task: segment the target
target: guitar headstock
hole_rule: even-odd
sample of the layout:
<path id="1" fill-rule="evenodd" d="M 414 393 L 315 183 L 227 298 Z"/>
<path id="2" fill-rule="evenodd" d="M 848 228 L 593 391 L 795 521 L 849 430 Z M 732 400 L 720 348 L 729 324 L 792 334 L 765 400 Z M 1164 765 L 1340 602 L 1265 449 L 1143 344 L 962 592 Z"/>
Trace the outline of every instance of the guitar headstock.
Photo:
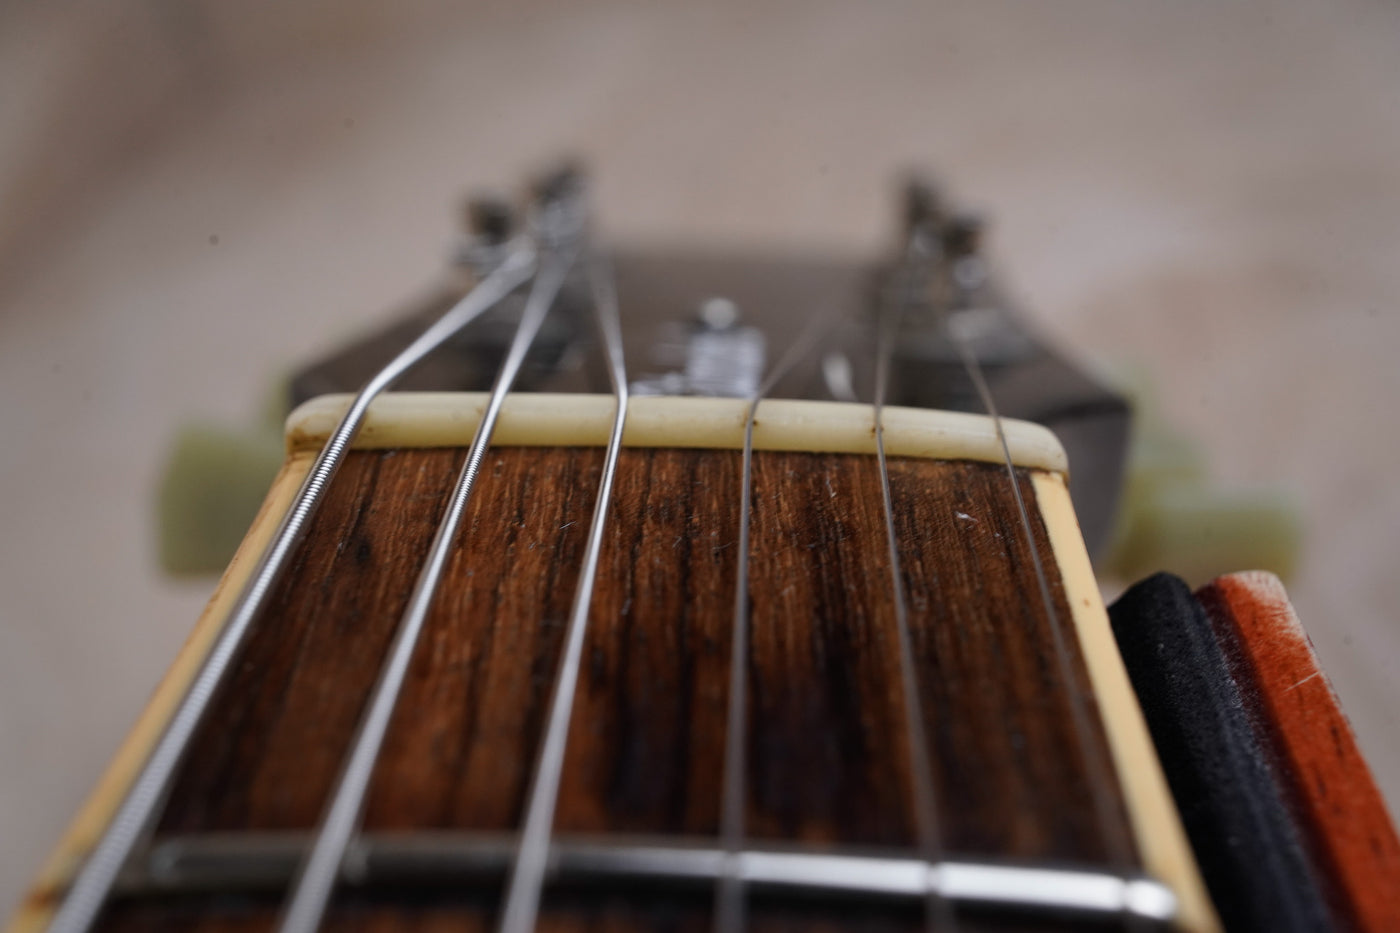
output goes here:
<path id="1" fill-rule="evenodd" d="M 1130 422 L 1128 402 L 1045 339 L 1018 307 L 994 272 L 982 218 L 958 209 L 929 181 L 916 177 L 898 190 L 891 211 L 892 247 L 882 256 L 751 253 L 704 244 L 687 249 L 622 246 L 609 249 L 615 273 L 623 340 L 634 395 L 746 396 L 813 320 L 827 321 L 819 338 L 795 360 L 767 394 L 780 398 L 871 402 L 874 394 L 876 347 L 881 310 L 897 299 L 904 307 L 890 363 L 887 403 L 892 405 L 982 413 L 982 406 L 953 339 L 954 330 L 976 356 L 1002 415 L 1043 424 L 1058 435 L 1071 461 L 1071 491 L 1091 554 L 1108 544 L 1122 481 Z M 538 226 L 545 206 L 564 196 L 576 211 L 586 195 L 585 179 L 573 166 L 537 181 L 523 199 L 488 195 L 469 200 L 447 283 L 381 329 L 300 367 L 291 381 L 289 408 L 315 396 L 354 390 L 498 262 L 513 235 Z M 519 390 L 539 392 L 605 392 L 609 390 L 584 282 L 567 283 L 520 376 Z M 525 299 L 518 294 L 431 356 L 398 385 L 408 391 L 485 391 L 506 350 Z"/>

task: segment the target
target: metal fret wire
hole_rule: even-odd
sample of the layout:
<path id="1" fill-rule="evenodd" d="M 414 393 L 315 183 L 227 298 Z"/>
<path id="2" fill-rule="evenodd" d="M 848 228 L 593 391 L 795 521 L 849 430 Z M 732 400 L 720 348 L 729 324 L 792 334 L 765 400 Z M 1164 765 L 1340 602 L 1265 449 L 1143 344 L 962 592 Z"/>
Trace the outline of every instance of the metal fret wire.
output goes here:
<path id="1" fill-rule="evenodd" d="M 746 705 L 749 628 L 748 568 L 751 504 L 753 437 L 757 408 L 760 402 L 797 362 L 809 354 L 831 327 L 839 321 L 839 308 L 832 308 L 812 318 L 748 400 L 742 458 L 741 503 L 739 520 L 738 557 L 726 726 L 726 737 L 722 791 L 720 837 L 725 860 L 717 889 L 714 916 L 716 933 L 730 933 L 743 927 L 746 910 L 743 895 L 743 856 L 741 852 L 744 836 L 746 796 L 744 789 L 745 772 Z"/>
<path id="2" fill-rule="evenodd" d="M 846 848 L 811 851 L 791 846 L 744 850 L 744 882 L 774 892 L 867 904 L 926 902 L 931 888 L 949 902 L 1047 912 L 1059 917 L 1114 917 L 1124 911 L 1155 921 L 1170 920 L 1176 911 L 1175 897 L 1163 884 L 1140 874 L 1121 876 L 1092 864 L 985 860 L 928 862 L 910 852 Z M 309 842 L 309 834 L 229 832 L 165 838 L 145 859 L 135 859 L 120 883 L 122 893 L 138 897 L 212 891 L 243 894 L 284 889 Z M 353 875 L 345 879 L 359 888 L 380 890 L 399 885 L 450 891 L 496 883 L 510 868 L 518 848 L 518 836 L 505 832 L 422 831 L 359 834 L 352 846 Z M 550 877 L 574 884 L 607 884 L 623 894 L 641 884 L 665 884 L 678 893 L 714 884 L 722 875 L 727 857 L 723 850 L 689 836 L 554 835 L 550 847 Z"/>
<path id="3" fill-rule="evenodd" d="M 426 563 L 419 576 L 333 796 L 310 853 L 300 871 L 291 900 L 279 926 L 280 933 L 311 933 L 316 930 L 337 880 L 346 849 L 357 828 L 367 788 L 404 679 L 483 460 L 506 397 L 536 336 L 572 265 L 575 249 L 571 247 L 552 250 L 542 260 L 519 324 L 488 401 L 447 508 L 435 534 Z"/>
<path id="4" fill-rule="evenodd" d="M 1049 619 L 1060 676 L 1068 695 L 1074 729 L 1080 741 L 1083 761 L 1103 787 L 1116 782 L 1116 773 L 1111 763 L 1105 759 L 1104 750 L 1094 740 L 1090 717 L 1076 684 L 1061 619 L 1056 609 L 1046 572 L 1036 546 L 1028 510 L 1021 491 L 1000 415 L 982 369 L 964 333 L 958 328 L 956 320 L 948 320 L 948 331 L 988 414 L 992 418 L 1029 551 L 1043 604 Z M 1102 794 L 1091 793 L 1098 823 L 1111 859 L 1120 873 L 1125 875 L 1132 857 L 1132 842 L 1126 829 L 1111 810 L 1109 799 Z M 1143 920 L 1124 911 L 1124 920 L 1133 930 L 1141 927 Z"/>
<path id="5" fill-rule="evenodd" d="M 594 307 L 605 350 L 616 408 L 581 571 L 566 631 L 566 640 L 551 701 L 548 723 L 528 800 L 527 813 L 508 888 L 506 903 L 499 928 L 502 933 L 528 933 L 533 930 L 540 902 L 573 705 L 575 699 L 587 625 L 622 438 L 629 398 L 617 299 L 610 266 L 602 256 L 595 256 L 589 265 Z"/>
<path id="6" fill-rule="evenodd" d="M 249 630 L 303 534 L 361 426 L 373 399 L 444 341 L 509 295 L 533 273 L 537 261 L 533 248 L 521 241 L 510 248 L 501 264 L 379 372 L 361 389 L 323 448 L 235 604 L 210 651 L 108 827 L 79 872 L 48 928 L 51 933 L 82 933 L 92 926 L 130 853 L 146 831 L 163 799 L 185 750 Z"/>
<path id="7" fill-rule="evenodd" d="M 883 419 L 893 344 L 904 309 L 903 301 L 885 310 L 880 322 L 876 356 L 874 410 L 876 451 L 881 481 L 881 491 L 887 538 L 899 649 L 900 680 L 905 708 L 915 807 L 916 826 L 920 848 L 927 862 L 937 864 L 943 855 L 935 791 L 929 757 L 927 734 L 918 679 L 914 664 L 911 634 L 895 526 L 889 474 L 883 434 Z M 941 896 L 936 886 L 930 885 L 926 902 L 925 923 L 927 929 L 957 930 L 956 916 L 946 898 Z"/>

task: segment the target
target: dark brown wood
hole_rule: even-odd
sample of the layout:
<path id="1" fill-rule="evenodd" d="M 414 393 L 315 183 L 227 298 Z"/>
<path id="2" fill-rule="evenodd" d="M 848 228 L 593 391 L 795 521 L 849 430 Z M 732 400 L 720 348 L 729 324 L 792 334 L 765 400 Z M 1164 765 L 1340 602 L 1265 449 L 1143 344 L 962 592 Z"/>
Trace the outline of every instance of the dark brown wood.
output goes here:
<path id="1" fill-rule="evenodd" d="M 1108 853 L 1092 800 L 1104 794 L 1125 833 L 1121 794 L 1085 770 L 1082 742 L 1104 749 L 1102 732 L 1078 736 L 1069 711 L 1070 690 L 1093 702 L 1077 652 L 1072 684 L 1063 683 L 1030 558 L 1032 545 L 1046 561 L 1062 625 L 1071 619 L 1038 514 L 1027 542 L 1004 467 L 896 458 L 889 465 L 897 536 L 935 781 L 942 846 L 954 855 L 1106 862 Z M 915 845 L 908 716 L 902 700 L 893 589 L 877 462 L 868 456 L 760 452 L 755 455 L 750 570 L 748 833 L 762 841 L 907 847 Z M 713 835 L 717 833 L 735 581 L 740 457 L 736 451 L 624 450 L 591 619 L 556 821 L 559 832 Z M 518 825 L 602 466 L 600 449 L 516 449 L 491 451 L 417 653 L 370 791 L 365 824 L 373 829 L 513 829 Z M 353 453 L 195 743 L 162 820 L 161 832 L 311 828 L 319 816 L 463 455 L 458 449 Z M 542 929 L 686 929 L 708 925 L 707 904 L 634 913 L 553 891 Z M 411 923 L 354 894 L 337 913 L 333 929 L 437 929 L 427 916 Z M 795 922 L 780 904 L 763 927 L 805 930 L 818 915 L 833 929 L 905 929 L 910 918 L 877 914 L 865 925 L 826 911 Z M 165 929 L 177 907 L 147 903 L 122 903 L 108 914 L 113 929 Z M 269 905 L 227 907 L 228 929 L 263 929 Z M 492 915 L 494 892 L 474 906 L 415 908 L 415 915 Z"/>
<path id="2" fill-rule="evenodd" d="M 719 823 L 718 764 L 723 758 L 737 553 L 740 459 L 727 451 L 623 450 L 619 462 L 615 500 L 594 601 L 556 820 L 559 831 L 590 832 L 623 831 L 714 836 Z"/>
<path id="3" fill-rule="evenodd" d="M 308 533 L 301 555 L 278 588 L 237 669 L 196 738 L 161 825 L 163 831 L 310 829 L 320 814 L 394 629 L 407 601 L 462 458 L 459 450 L 426 450 L 352 454 Z M 454 553 L 398 710 L 382 769 L 400 790 L 394 801 L 372 789 L 368 816 L 386 813 L 394 825 L 462 824 L 478 828 L 513 827 L 526 766 L 572 589 L 601 465 L 601 450 L 582 450 L 495 453 L 487 459 L 464 521 L 466 547 Z M 422 791 L 425 778 L 439 791 L 429 804 Z M 457 794 L 464 784 L 479 796 Z"/>
<path id="4" fill-rule="evenodd" d="M 1028 474 L 1018 471 L 1022 497 L 1028 505 L 1034 542 L 1028 541 L 1004 467 L 969 463 L 930 465 L 927 461 L 899 460 L 890 462 L 891 491 L 903 571 L 941 807 L 944 844 L 952 852 L 1040 859 L 1067 858 L 1104 862 L 1119 858 L 1093 814 L 1095 795 L 1106 797 L 1117 824 L 1109 829 L 1132 848 L 1122 796 L 1088 765 L 1086 744 L 1092 743 L 1101 762 L 1111 760 L 1102 731 L 1079 735 L 1070 706 L 1070 691 L 1077 693 L 1090 721 L 1100 721 L 1095 698 L 1077 646 L 1072 619 Z M 1032 545 L 1040 555 L 1070 658 L 1073 682 L 1065 684 L 1031 556 Z"/>

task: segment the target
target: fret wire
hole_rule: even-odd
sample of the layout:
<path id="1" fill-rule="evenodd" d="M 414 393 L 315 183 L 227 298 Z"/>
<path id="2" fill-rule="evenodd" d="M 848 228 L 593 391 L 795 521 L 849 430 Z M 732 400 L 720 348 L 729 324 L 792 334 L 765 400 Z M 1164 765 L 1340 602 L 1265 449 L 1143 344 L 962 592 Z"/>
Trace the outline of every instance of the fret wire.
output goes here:
<path id="1" fill-rule="evenodd" d="M 317 509 L 364 420 L 373 400 L 430 352 L 506 297 L 532 275 L 537 263 L 534 249 L 522 241 L 512 246 L 499 266 L 392 360 L 360 390 L 321 451 L 230 612 L 215 641 L 162 734 L 102 836 L 85 861 L 48 928 L 49 933 L 82 933 L 92 927 L 132 850 L 147 831 L 161 805 L 185 751 L 216 692 Z"/>
<path id="2" fill-rule="evenodd" d="M 984 859 L 929 862 L 910 851 L 838 847 L 814 851 L 791 845 L 744 849 L 746 882 L 789 897 L 814 895 L 872 906 L 899 900 L 925 901 L 931 888 L 951 902 L 1035 912 L 1037 917 L 1067 919 L 1131 914 L 1159 923 L 1173 919 L 1178 905 L 1169 887 L 1139 872 L 1120 876 L 1095 865 L 1069 862 Z M 245 895 L 284 887 L 308 841 L 303 833 L 232 833 L 169 837 L 129 867 L 121 882 L 121 893 L 137 898 L 188 893 Z M 432 831 L 363 833 L 354 842 L 356 871 L 346 884 L 383 891 L 402 885 L 448 891 L 495 883 L 510 868 L 518 838 L 509 832 Z M 625 893 L 640 884 L 665 884 L 678 893 L 717 881 L 723 871 L 725 852 L 692 837 L 679 836 L 558 834 L 551 842 L 551 870 L 568 883 L 615 886 L 610 891 Z"/>
<path id="3" fill-rule="evenodd" d="M 746 795 L 744 788 L 746 769 L 745 753 L 749 622 L 748 569 L 751 507 L 753 436 L 758 405 L 789 370 L 812 351 L 840 319 L 840 307 L 835 305 L 812 317 L 747 402 L 742 460 L 737 570 L 722 783 L 720 837 L 724 860 L 717 887 L 714 915 L 716 933 L 732 933 L 743 928 L 746 911 L 743 894 L 743 854 Z"/>
<path id="4" fill-rule="evenodd" d="M 500 370 L 446 510 L 434 536 L 429 555 L 418 578 L 388 656 L 375 687 L 343 771 L 310 852 L 299 873 L 290 902 L 278 928 L 281 933 L 309 933 L 317 929 L 340 872 L 345 852 L 356 831 L 368 786 L 422 627 L 429 611 L 507 393 L 513 385 L 529 349 L 562 286 L 573 262 L 574 248 L 564 247 L 549 252 L 542 262 L 508 352 Z"/>
<path id="5" fill-rule="evenodd" d="M 1036 545 L 1028 509 L 1023 497 L 1001 418 L 981 366 L 966 337 L 953 320 L 949 320 L 947 329 L 982 402 L 993 422 L 1037 581 L 1041 599 L 1049 620 L 1059 673 L 1070 702 L 1073 727 L 1081 745 L 1081 757 L 1095 780 L 1106 786 L 1116 782 L 1116 773 L 1103 748 L 1094 741 L 1090 714 L 1076 685 L 1062 621 L 1055 605 L 1047 574 Z M 1112 811 L 1110 799 L 1105 795 L 1091 792 L 1097 820 L 1112 862 L 1120 873 L 1127 869 L 1132 859 L 1133 846 L 1128 831 Z M 1142 920 L 1125 912 L 1124 920 L 1133 930 L 1142 926 Z"/>
<path id="6" fill-rule="evenodd" d="M 542 892 L 572 712 L 576 694 L 589 612 L 596 585 L 597 570 L 617 467 L 629 398 L 617 297 L 610 264 L 599 254 L 589 263 L 594 308 L 607 359 L 616 408 L 581 571 L 567 628 L 564 652 L 560 662 L 546 730 L 528 800 L 527 813 L 508 888 L 506 904 L 499 927 L 501 933 L 528 933 L 534 928 Z"/>
<path id="7" fill-rule="evenodd" d="M 937 863 L 942 857 L 941 833 L 918 676 L 914 664 L 908 610 L 900 561 L 884 436 L 883 420 L 894 340 L 906 304 L 896 301 L 881 317 L 877 342 L 874 403 L 875 439 L 890 565 L 899 652 L 900 681 L 906 714 L 907 736 L 911 761 L 916 823 L 920 849 L 928 862 Z M 925 911 L 926 930 L 957 930 L 957 919 L 952 907 L 932 885 L 927 892 Z"/>

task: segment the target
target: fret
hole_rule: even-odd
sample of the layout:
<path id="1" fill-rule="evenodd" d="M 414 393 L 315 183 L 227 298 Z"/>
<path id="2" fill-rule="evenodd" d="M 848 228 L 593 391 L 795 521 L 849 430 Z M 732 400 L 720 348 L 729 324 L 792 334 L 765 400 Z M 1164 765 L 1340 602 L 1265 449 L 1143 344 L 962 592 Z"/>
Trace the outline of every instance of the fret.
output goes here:
<path id="1" fill-rule="evenodd" d="M 1018 910 L 1039 918 L 1132 916 L 1151 921 L 1168 921 L 1175 913 L 1175 896 L 1163 884 L 1141 875 L 1119 876 L 1090 865 L 956 860 L 926 861 L 909 852 L 832 848 L 816 851 L 791 848 L 747 847 L 732 853 L 711 841 L 692 837 L 596 836 L 558 836 L 551 841 L 550 881 L 557 884 L 607 887 L 658 884 L 698 893 L 728 873 L 728 863 L 737 858 L 744 883 L 765 894 L 916 903 L 932 895 L 959 906 Z M 308 835 L 250 833 L 179 837 L 164 840 L 133 861 L 119 881 L 118 894 L 129 899 L 176 894 L 277 893 L 288 884 L 310 841 Z M 498 887 L 510 868 L 521 839 L 510 833 L 435 832 L 383 833 L 362 834 L 350 845 L 340 883 L 360 889 Z"/>

